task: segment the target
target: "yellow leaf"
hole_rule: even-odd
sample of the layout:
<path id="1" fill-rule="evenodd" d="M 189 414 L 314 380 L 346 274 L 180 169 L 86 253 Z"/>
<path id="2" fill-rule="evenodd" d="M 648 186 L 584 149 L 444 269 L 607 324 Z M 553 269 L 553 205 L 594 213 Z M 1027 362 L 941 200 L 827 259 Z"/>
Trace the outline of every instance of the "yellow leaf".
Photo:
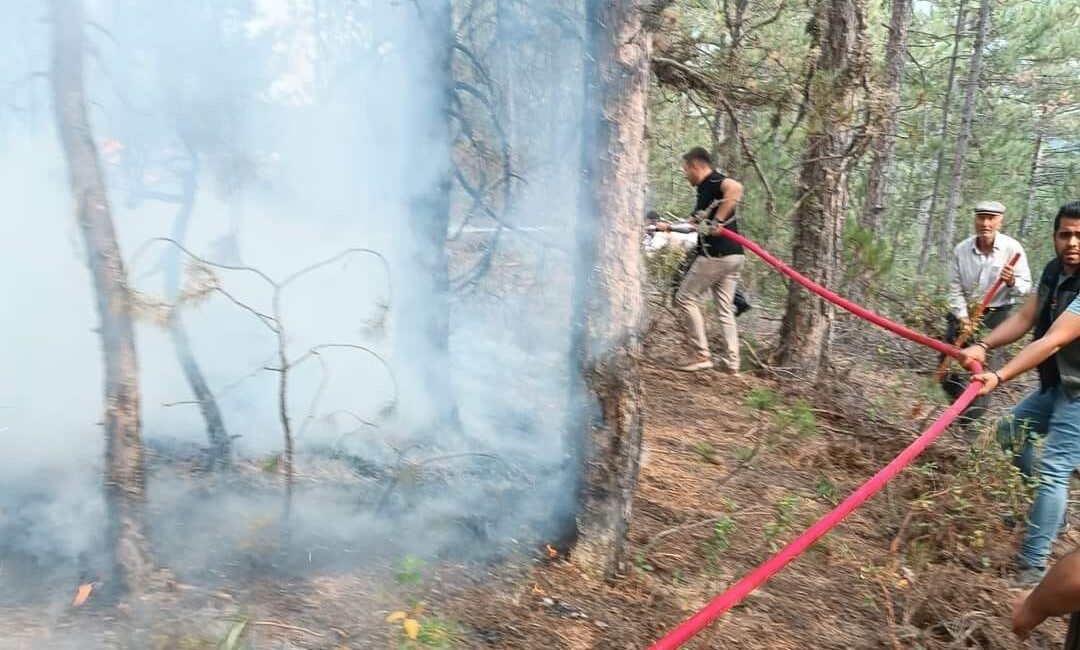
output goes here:
<path id="1" fill-rule="evenodd" d="M 404 630 L 407 637 L 412 640 L 416 640 L 418 636 L 420 628 L 420 623 L 414 619 L 406 619 L 403 623 Z"/>
<path id="2" fill-rule="evenodd" d="M 395 611 L 388 615 L 385 619 L 387 623 L 394 623 L 406 619 L 408 615 L 406 611 Z"/>

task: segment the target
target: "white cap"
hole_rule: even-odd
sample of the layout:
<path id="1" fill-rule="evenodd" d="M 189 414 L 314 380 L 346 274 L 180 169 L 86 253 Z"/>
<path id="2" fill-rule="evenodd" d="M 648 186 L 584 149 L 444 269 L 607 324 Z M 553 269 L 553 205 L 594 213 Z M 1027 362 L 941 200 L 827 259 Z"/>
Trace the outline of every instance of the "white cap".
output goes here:
<path id="1" fill-rule="evenodd" d="M 994 214 L 1004 214 L 1006 210 L 1005 206 L 1001 203 L 996 201 L 982 201 L 977 204 L 974 209 L 975 214 L 985 213 Z"/>

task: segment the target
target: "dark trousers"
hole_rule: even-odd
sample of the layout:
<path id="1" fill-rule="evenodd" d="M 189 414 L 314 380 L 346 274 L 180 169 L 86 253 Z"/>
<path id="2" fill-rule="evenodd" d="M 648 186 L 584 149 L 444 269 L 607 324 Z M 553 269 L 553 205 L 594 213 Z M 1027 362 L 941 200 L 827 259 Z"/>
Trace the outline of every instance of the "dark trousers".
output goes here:
<path id="1" fill-rule="evenodd" d="M 989 309 L 984 313 L 981 324 L 975 335 L 968 338 L 966 345 L 974 343 L 979 337 L 980 333 L 984 334 L 997 327 L 1011 314 L 1011 305 Z M 943 377 L 942 386 L 945 393 L 954 400 L 962 394 L 969 382 L 969 373 L 962 370 L 951 370 Z M 986 414 L 990 400 L 989 396 L 981 396 L 976 398 L 957 420 L 961 425 L 971 424 Z M 960 330 L 960 322 L 950 313 L 947 319 L 944 341 L 951 344 L 955 342 Z M 987 360 L 988 369 L 1000 368 L 1003 364 L 1004 356 L 1002 349 L 990 351 Z"/>

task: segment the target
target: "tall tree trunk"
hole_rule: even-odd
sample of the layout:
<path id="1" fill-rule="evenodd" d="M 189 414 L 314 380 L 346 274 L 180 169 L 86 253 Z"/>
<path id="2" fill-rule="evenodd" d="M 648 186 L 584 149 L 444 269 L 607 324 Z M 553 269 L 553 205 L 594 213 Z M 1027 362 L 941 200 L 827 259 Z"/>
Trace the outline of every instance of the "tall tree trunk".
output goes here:
<path id="1" fill-rule="evenodd" d="M 989 29 L 991 6 L 992 0 L 981 0 L 974 43 L 961 119 L 961 125 L 955 149 L 951 174 L 950 186 L 944 221 L 938 248 L 941 259 L 946 260 L 952 248 L 955 230 L 956 216 L 962 193 L 966 158 L 976 110 L 976 105 L 984 56 L 984 46 Z"/>
<path id="2" fill-rule="evenodd" d="M 419 221 L 413 229 L 418 246 L 410 260 L 420 271 L 409 279 L 410 285 L 400 292 L 399 311 L 412 321 L 401 321 L 398 326 L 406 334 L 398 344 L 399 355 L 409 368 L 411 379 L 423 386 L 427 404 L 423 407 L 434 417 L 431 425 L 443 432 L 455 434 L 461 430 L 457 401 L 453 385 L 450 358 L 450 288 L 447 242 L 450 214 L 451 170 L 451 143 L 450 113 L 453 78 L 452 67 L 453 24 L 449 0 L 425 0 L 418 4 L 424 33 L 432 44 L 434 55 L 427 63 L 430 67 L 428 87 L 435 97 L 425 97 L 424 101 L 436 100 L 437 105 L 424 134 L 438 151 L 438 159 L 421 166 L 423 178 L 419 179 L 427 189 L 412 204 L 413 214 Z"/>
<path id="3" fill-rule="evenodd" d="M 177 360 L 199 407 L 205 423 L 209 445 L 208 466 L 212 471 L 227 469 L 231 464 L 231 444 L 217 400 L 207 383 L 196 358 L 181 314 L 178 309 L 172 313 L 167 326 Z M 196 195 L 199 161 L 198 154 L 189 147 L 191 166 L 184 174 L 179 205 L 175 216 L 171 239 L 185 246 Z M 182 280 L 180 251 L 173 247 L 169 247 L 164 260 L 164 290 L 166 301 L 174 301 L 180 293 Z"/>
<path id="4" fill-rule="evenodd" d="M 861 97 L 860 86 L 868 66 L 868 51 L 866 35 L 866 0 L 819 0 L 814 19 L 820 37 L 817 46 L 820 51 L 810 99 L 812 109 L 800 178 L 800 190 L 809 193 L 796 215 L 793 263 L 807 277 L 826 286 L 834 285 L 837 277 L 848 198 L 848 177 L 855 135 L 855 123 Z M 776 356 L 781 365 L 802 367 L 809 375 L 818 376 L 827 363 L 831 323 L 835 312 L 832 304 L 815 297 L 792 282 L 789 289 Z"/>
<path id="5" fill-rule="evenodd" d="M 888 40 L 886 47 L 886 71 L 883 86 L 884 95 L 880 103 L 880 113 L 882 117 L 881 131 L 875 139 L 873 157 L 870 170 L 866 197 L 860 221 L 861 227 L 874 232 L 881 232 L 889 193 L 890 177 L 892 172 L 898 120 L 897 113 L 902 85 L 904 64 L 906 53 L 908 28 L 911 16 L 912 0 L 893 0 Z"/>
<path id="6" fill-rule="evenodd" d="M 113 561 L 112 585 L 114 589 L 137 594 L 145 588 L 153 568 L 144 528 L 145 479 L 141 435 L 139 384 L 131 301 L 124 267 L 112 220 L 104 179 L 87 112 L 84 81 L 85 31 L 86 27 L 81 0 L 51 0 L 54 36 L 51 80 L 57 129 L 68 164 L 69 179 L 95 291 L 105 369 L 105 426 L 106 444 L 105 493 L 107 512 L 106 543 Z"/>
<path id="7" fill-rule="evenodd" d="M 636 0 L 586 0 L 586 18 L 585 101 L 582 182 L 578 226 L 574 303 L 573 350 L 579 371 L 573 393 L 592 397 L 585 409 L 587 420 L 570 429 L 568 441 L 580 484 L 575 561 L 591 573 L 612 575 L 624 558 L 631 505 L 638 478 L 643 427 L 639 365 L 643 308 L 642 265 L 639 242 L 640 220 L 644 212 L 647 158 L 645 134 L 649 78 L 650 36 L 642 27 L 642 16 Z"/>
<path id="8" fill-rule="evenodd" d="M 1029 179 L 1024 210 L 1018 229 L 1018 236 L 1022 238 L 1027 236 L 1032 221 L 1036 198 L 1041 154 L 1046 131 L 1046 112 L 1044 107 L 1040 117 L 1036 132 L 1036 137 L 1029 174 Z"/>
<path id="9" fill-rule="evenodd" d="M 938 133 L 938 143 L 939 149 L 935 169 L 934 183 L 931 192 L 930 206 L 928 211 L 918 265 L 918 273 L 924 275 L 933 245 L 934 222 L 937 212 L 946 152 L 945 145 L 954 90 L 957 64 L 965 19 L 965 0 L 958 1 L 952 53 L 950 60 L 945 95 L 943 102 L 941 123 Z"/>

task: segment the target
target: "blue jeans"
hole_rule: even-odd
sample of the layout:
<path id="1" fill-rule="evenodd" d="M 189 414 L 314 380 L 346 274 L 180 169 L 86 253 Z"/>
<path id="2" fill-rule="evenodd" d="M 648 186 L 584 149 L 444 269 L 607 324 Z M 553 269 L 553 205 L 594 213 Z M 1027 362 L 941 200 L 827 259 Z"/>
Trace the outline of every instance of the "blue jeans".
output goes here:
<path id="1" fill-rule="evenodd" d="M 1033 393 L 1016 406 L 1011 415 L 1001 419 L 998 424 L 998 437 L 1003 449 L 1012 454 L 1013 461 L 1026 478 L 1038 477 L 1037 494 L 1030 513 L 1025 538 L 1019 553 L 1020 562 L 1030 567 L 1045 567 L 1053 543 L 1063 520 L 1068 499 L 1071 474 L 1080 461 L 1080 399 L 1071 399 L 1058 387 L 1050 391 Z M 1044 437 L 1045 441 L 1041 453 L 1037 459 L 1035 452 L 1036 439 Z"/>

